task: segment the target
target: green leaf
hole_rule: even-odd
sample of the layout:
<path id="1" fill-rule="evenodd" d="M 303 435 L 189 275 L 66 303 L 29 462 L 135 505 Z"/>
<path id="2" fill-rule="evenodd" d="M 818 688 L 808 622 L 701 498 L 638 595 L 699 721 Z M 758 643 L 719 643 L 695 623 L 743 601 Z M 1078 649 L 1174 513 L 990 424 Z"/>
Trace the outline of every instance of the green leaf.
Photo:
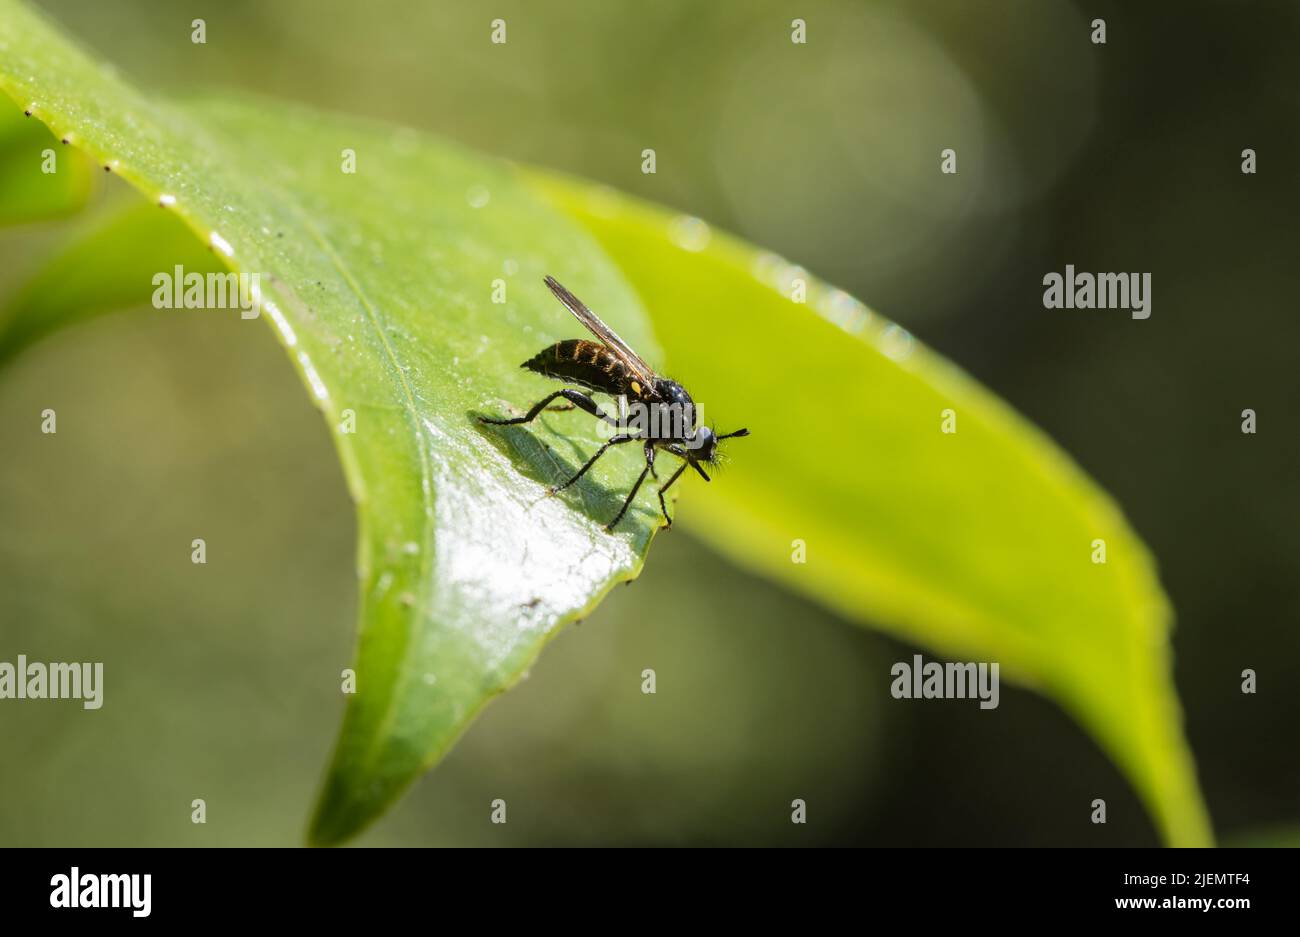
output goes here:
<path id="1" fill-rule="evenodd" d="M 339 843 L 373 819 L 420 770 L 437 760 L 486 700 L 514 680 L 560 624 L 591 609 L 612 583 L 636 573 L 656 517 L 648 498 L 619 538 L 601 532 L 633 470 L 632 454 L 616 454 L 567 500 L 545 499 L 544 485 L 565 476 L 599 441 L 588 420 L 548 415 L 534 431 L 485 432 L 472 415 L 533 402 L 548 388 L 516 364 L 573 327 L 537 283 L 544 272 L 569 282 L 649 359 L 660 361 L 636 296 L 652 309 L 673 368 L 723 430 L 747 424 L 756 435 L 724 444 L 733 461 L 722 483 L 691 492 L 683 520 L 724 552 L 842 611 L 950 656 L 994 660 L 1071 711 L 1125 770 L 1172 844 L 1208 844 L 1209 828 L 1180 726 L 1168 659 L 1169 610 L 1146 550 L 1105 495 L 1048 440 L 960 372 L 843 294 L 810 282 L 809 304 L 793 304 L 772 285 L 793 275 L 786 264 L 702 227 L 598 189 L 518 171 L 414 134 L 265 103 L 212 102 L 179 106 L 146 101 L 95 66 L 26 8 L 0 0 L 8 30 L 0 40 L 0 85 L 49 125 L 167 208 L 233 269 L 263 273 L 264 310 L 331 425 L 360 518 L 361 627 L 357 687 L 312 828 L 314 842 Z M 50 325 L 76 312 L 33 288 L 14 321 Z M 506 280 L 511 302 L 490 303 L 492 280 Z M 342 150 L 356 151 L 357 174 L 340 172 Z M 808 563 L 790 563 L 793 540 L 807 543 Z M 956 412 L 958 433 L 939 432 L 944 409 Z M 1095 539 L 1107 541 L 1107 564 L 1091 563 Z M 356 412 L 356 433 L 339 428 L 346 410 Z"/>
<path id="2" fill-rule="evenodd" d="M 39 122 L 25 118 L 20 110 L 5 107 L 0 114 L 0 226 L 61 217 L 82 207 L 95 189 L 94 166 L 79 151 L 64 146 Z"/>
<path id="3" fill-rule="evenodd" d="M 533 185 L 589 227 L 647 304 L 673 370 L 690 377 L 691 390 L 720 428 L 749 427 L 754 436 L 725 443 L 731 459 L 722 481 L 705 492 L 688 492 L 684 523 L 723 553 L 846 614 L 952 658 L 998 661 L 1005 673 L 1055 699 L 1089 731 L 1128 775 L 1169 843 L 1207 845 L 1211 837 L 1172 682 L 1169 642 L 1171 614 L 1150 555 L 1112 501 L 1048 438 L 958 369 L 861 304 L 775 257 L 713 232 L 701 223 L 580 183 L 538 173 Z M 808 281 L 807 303 L 791 302 L 790 284 L 798 276 Z M 805 542 L 807 563 L 792 563 L 792 542 Z M 1105 540 L 1106 563 L 1093 563 L 1094 540 Z M 944 410 L 954 412 L 956 433 L 941 432 Z"/>
<path id="4" fill-rule="evenodd" d="M 38 119 L 181 219 L 231 269 L 261 276 L 262 310 L 331 427 L 359 519 L 360 620 L 355 693 L 347 697 L 344 725 L 310 832 L 313 843 L 341 843 L 379 815 L 416 776 L 440 757 L 489 698 L 514 683 L 561 624 L 586 614 L 613 584 L 637 574 L 658 510 L 643 502 L 612 536 L 601 527 L 617 510 L 636 455 L 616 450 L 564 497 L 546 497 L 546 486 L 568 477 L 600 441 L 591 419 L 550 413 L 528 429 L 483 427 L 474 416 L 529 405 L 554 386 L 518 367 L 539 348 L 573 332 L 574 322 L 541 285 L 545 273 L 574 284 L 633 342 L 656 350 L 636 299 L 587 234 L 526 191 L 513 168 L 404 131 L 257 102 L 211 102 L 180 107 L 147 100 L 85 55 L 38 15 L 12 0 L 0 0 L 0 86 Z M 492 303 L 493 280 L 506 282 L 509 302 Z M 356 173 L 342 172 L 343 150 L 356 153 Z M 55 312 L 47 304 L 38 317 L 48 326 Z"/>
<path id="5" fill-rule="evenodd" d="M 0 312 L 0 364 L 46 335 L 73 322 L 150 302 L 152 293 L 151 280 L 158 271 L 174 271 L 175 265 L 204 274 L 221 270 L 220 265 L 175 216 L 152 205 L 135 201 L 102 217 L 96 217 L 70 234 Z"/>

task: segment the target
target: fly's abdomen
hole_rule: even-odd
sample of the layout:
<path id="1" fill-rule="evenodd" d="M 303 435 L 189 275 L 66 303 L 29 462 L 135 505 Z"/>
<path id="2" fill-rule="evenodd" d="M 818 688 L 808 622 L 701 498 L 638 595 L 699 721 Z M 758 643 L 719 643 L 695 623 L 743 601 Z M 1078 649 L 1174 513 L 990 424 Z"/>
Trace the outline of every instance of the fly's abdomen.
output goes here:
<path id="1" fill-rule="evenodd" d="M 617 396 L 626 393 L 627 374 L 625 365 L 601 343 L 579 339 L 563 340 L 544 349 L 521 366 L 546 376 Z"/>

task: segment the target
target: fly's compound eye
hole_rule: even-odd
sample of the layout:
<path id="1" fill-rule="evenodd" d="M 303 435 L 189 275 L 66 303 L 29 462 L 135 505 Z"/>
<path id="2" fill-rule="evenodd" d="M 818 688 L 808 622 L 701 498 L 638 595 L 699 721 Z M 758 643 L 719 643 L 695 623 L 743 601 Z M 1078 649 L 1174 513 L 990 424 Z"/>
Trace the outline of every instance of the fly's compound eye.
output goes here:
<path id="1" fill-rule="evenodd" d="M 696 457 L 707 461 L 713 458 L 717 443 L 716 436 L 709 427 L 700 427 L 693 435 L 687 443 L 688 447 Z"/>

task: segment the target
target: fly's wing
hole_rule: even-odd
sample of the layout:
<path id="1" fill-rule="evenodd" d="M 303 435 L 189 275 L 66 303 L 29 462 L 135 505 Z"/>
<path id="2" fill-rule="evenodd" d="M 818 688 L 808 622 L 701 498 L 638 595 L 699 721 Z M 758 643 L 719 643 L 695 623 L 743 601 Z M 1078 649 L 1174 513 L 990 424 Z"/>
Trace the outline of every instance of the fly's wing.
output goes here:
<path id="1" fill-rule="evenodd" d="M 655 384 L 656 376 L 654 371 L 611 329 L 575 296 L 551 276 L 547 276 L 544 281 L 558 300 L 624 364 L 630 377 L 635 378 L 650 393 Z"/>

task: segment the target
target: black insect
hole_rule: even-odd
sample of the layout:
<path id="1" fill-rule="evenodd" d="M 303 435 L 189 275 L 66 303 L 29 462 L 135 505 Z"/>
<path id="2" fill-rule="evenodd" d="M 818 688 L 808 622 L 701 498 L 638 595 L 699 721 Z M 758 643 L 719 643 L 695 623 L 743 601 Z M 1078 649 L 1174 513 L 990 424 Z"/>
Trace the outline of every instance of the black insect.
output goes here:
<path id="1" fill-rule="evenodd" d="M 658 491 L 660 506 L 668 528 L 672 526 L 664 495 L 690 465 L 707 481 L 711 481 L 703 466 L 717 463 L 720 440 L 750 435 L 746 428 L 720 435 L 707 426 L 696 426 L 694 401 L 679 383 L 657 375 L 621 338 L 561 284 L 548 275 L 544 280 L 554 295 L 599 341 L 568 339 L 547 347 L 521 366 L 546 376 L 625 400 L 634 415 L 621 421 L 605 413 L 587 392 L 570 389 L 556 390 L 534 405 L 524 416 L 510 419 L 479 418 L 486 423 L 498 425 L 527 424 L 545 410 L 580 409 L 618 429 L 569 480 L 549 490 L 554 494 L 577 482 L 610 447 L 634 441 L 642 442 L 646 464 L 620 509 L 605 529 L 612 530 L 626 513 L 648 473 L 659 479 L 655 467 L 656 451 L 663 449 L 684 461 Z M 556 398 L 564 398 L 570 404 L 550 408 Z"/>

